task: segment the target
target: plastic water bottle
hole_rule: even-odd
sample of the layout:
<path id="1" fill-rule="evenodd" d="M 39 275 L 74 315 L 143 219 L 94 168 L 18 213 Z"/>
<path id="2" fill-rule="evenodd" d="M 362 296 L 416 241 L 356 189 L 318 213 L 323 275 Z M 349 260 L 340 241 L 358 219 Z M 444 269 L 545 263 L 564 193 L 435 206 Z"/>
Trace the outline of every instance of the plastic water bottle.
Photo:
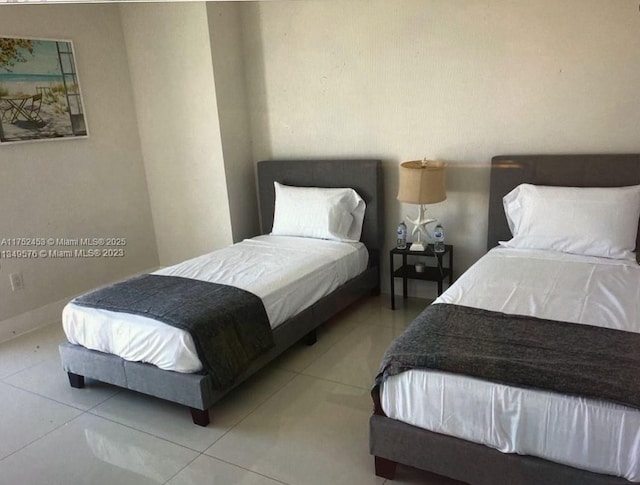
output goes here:
<path id="1" fill-rule="evenodd" d="M 439 222 L 434 229 L 434 252 L 441 253 L 445 251 L 444 232 L 443 226 Z"/>
<path id="2" fill-rule="evenodd" d="M 399 249 L 407 249 L 407 227 L 403 220 L 397 227 L 397 240 L 396 247 Z"/>

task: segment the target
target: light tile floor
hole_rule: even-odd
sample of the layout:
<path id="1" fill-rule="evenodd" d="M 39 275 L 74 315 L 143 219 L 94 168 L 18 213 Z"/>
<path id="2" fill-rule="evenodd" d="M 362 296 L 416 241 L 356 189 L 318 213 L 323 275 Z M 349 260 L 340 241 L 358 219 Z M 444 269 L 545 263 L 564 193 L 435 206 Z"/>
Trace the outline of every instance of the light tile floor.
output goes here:
<path id="1" fill-rule="evenodd" d="M 296 345 L 212 408 L 212 422 L 207 429 L 193 425 L 188 410 L 178 405 L 90 380 L 84 389 L 71 389 L 61 366 L 56 346 L 65 339 L 60 324 L 49 326 L 0 345 L 0 485 L 151 484 L 187 485 L 196 484 L 235 485 L 406 484 L 453 485 L 459 483 L 400 465 L 395 481 L 386 481 L 374 475 L 372 458 L 368 453 L 368 422 L 372 408 L 369 391 L 385 348 L 427 304 L 426 300 L 410 299 L 398 304 L 395 312 L 390 310 L 388 294 L 367 299 L 351 307 L 318 330 L 318 341 L 314 346 Z"/>

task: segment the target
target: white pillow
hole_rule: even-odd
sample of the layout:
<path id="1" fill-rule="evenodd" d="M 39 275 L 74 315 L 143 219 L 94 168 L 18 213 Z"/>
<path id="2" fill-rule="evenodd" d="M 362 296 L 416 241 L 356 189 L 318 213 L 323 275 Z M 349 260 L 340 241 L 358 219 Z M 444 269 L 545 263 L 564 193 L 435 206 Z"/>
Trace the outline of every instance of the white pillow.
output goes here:
<path id="1" fill-rule="evenodd" d="M 355 190 L 346 188 L 291 187 L 274 182 L 275 190 L 275 208 L 272 235 L 295 236 L 350 242 L 356 242 L 360 240 L 365 211 L 365 203 Z"/>
<path id="2" fill-rule="evenodd" d="M 503 202 L 508 223 L 514 237 L 508 242 L 499 241 L 501 246 L 517 248 L 546 249 L 570 253 L 618 259 L 634 259 L 633 252 L 636 248 L 636 240 L 640 215 L 640 185 L 636 186 L 608 188 L 591 188 L 538 186 L 522 183 L 503 198 Z"/>

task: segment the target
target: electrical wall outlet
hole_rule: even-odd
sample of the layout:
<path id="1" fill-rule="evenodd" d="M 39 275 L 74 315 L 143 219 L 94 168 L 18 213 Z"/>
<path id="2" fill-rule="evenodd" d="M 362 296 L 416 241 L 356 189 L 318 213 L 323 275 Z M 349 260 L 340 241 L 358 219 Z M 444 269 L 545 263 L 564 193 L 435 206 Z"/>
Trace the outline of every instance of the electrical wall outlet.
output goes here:
<path id="1" fill-rule="evenodd" d="M 11 286 L 13 291 L 20 290 L 24 289 L 24 282 L 21 273 L 12 273 L 11 275 L 10 273 L 10 278 Z"/>

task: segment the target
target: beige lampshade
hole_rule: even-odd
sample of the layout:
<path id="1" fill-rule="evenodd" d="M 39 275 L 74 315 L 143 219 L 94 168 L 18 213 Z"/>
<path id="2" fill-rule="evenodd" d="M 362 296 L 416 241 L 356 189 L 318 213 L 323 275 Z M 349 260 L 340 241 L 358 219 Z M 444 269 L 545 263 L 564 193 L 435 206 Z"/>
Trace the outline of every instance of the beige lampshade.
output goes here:
<path id="1" fill-rule="evenodd" d="M 422 161 L 416 160 L 401 163 L 399 170 L 399 190 L 397 199 L 402 202 L 414 204 L 432 204 L 446 200 L 445 181 L 445 166 L 444 162 L 434 161 Z"/>

